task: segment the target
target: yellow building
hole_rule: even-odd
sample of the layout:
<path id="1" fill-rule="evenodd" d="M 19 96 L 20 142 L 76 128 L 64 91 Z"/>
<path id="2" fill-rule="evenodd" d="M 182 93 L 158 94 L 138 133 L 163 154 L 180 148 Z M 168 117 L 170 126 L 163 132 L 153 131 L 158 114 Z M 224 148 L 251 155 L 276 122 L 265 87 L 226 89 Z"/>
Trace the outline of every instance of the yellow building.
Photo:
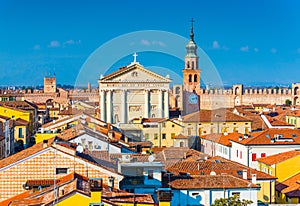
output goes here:
<path id="1" fill-rule="evenodd" d="M 295 110 L 295 111 L 290 112 L 290 114 L 286 115 L 286 122 L 290 124 L 295 125 L 295 128 L 298 129 L 300 128 L 300 112 L 299 110 Z"/>
<path id="2" fill-rule="evenodd" d="M 282 182 L 276 184 L 276 203 L 287 204 L 295 204 L 299 205 L 300 203 L 300 189 L 299 185 L 300 179 L 300 171 L 299 173 L 293 176 Z"/>
<path id="3" fill-rule="evenodd" d="M 59 112 L 60 112 L 59 108 L 51 108 L 47 109 L 49 110 L 49 115 L 50 119 L 54 120 L 52 119 L 58 119 L 60 117 Z"/>
<path id="4" fill-rule="evenodd" d="M 164 118 L 135 118 L 137 119 L 133 119 L 132 124 L 136 125 L 141 131 L 142 132 L 143 140 L 146 141 L 150 141 L 153 143 L 153 147 L 169 147 L 174 146 L 174 138 L 182 132 L 183 128 L 183 126 L 177 122 L 176 121 Z"/>
<path id="5" fill-rule="evenodd" d="M 14 138 L 15 142 L 16 142 L 21 145 L 21 142 L 26 148 L 26 146 L 30 146 L 30 142 L 29 127 L 29 122 L 19 118 L 14 121 Z"/>
<path id="6" fill-rule="evenodd" d="M 43 140 L 47 140 L 51 139 L 51 138 L 59 135 L 59 133 L 36 133 L 34 136 L 36 144 L 37 143 L 39 143 L 45 141 Z"/>
<path id="7" fill-rule="evenodd" d="M 29 135 L 31 135 L 33 134 L 36 127 L 37 107 L 33 104 L 29 102 L 25 101 L 15 101 L 11 102 L 0 102 L 0 115 L 2 115 L 10 118 L 14 120 L 18 119 L 19 118 L 28 122 L 29 122 Z"/>
<path id="8" fill-rule="evenodd" d="M 229 133 L 236 132 L 244 134 L 248 134 L 251 130 L 251 126 L 252 122 L 251 120 L 241 116 L 235 114 L 226 109 L 219 109 L 217 110 L 201 110 L 197 112 L 183 116 L 182 119 L 178 119 L 182 124 L 184 126 L 184 130 L 183 134 L 187 136 L 198 136 L 205 135 L 213 133 Z"/>
<path id="9" fill-rule="evenodd" d="M 285 189 L 289 186 L 283 186 L 283 184 L 290 185 L 292 184 L 294 180 L 293 176 L 297 175 L 300 171 L 300 151 L 296 150 L 291 150 L 291 151 L 280 153 L 266 157 L 260 158 L 257 159 L 259 167 L 258 166 L 259 170 L 266 173 L 277 177 L 276 188 L 276 193 L 275 197 L 276 203 L 299 203 L 300 194 L 297 198 L 289 196 L 291 193 L 287 193 L 294 189 Z M 288 179 L 292 178 L 292 180 Z M 300 174 L 299 177 L 300 179 Z"/>

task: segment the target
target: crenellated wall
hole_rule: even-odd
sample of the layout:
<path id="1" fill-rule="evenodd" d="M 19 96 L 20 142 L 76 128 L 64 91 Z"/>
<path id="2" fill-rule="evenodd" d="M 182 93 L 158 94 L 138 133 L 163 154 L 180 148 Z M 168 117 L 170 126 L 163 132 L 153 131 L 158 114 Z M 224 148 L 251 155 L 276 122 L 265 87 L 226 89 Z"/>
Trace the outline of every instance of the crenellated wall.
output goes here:
<path id="1" fill-rule="evenodd" d="M 258 104 L 273 104 L 282 105 L 286 103 L 286 100 L 290 100 L 295 105 L 300 105 L 300 83 L 294 83 L 291 88 L 244 88 L 242 84 L 237 84 L 233 85 L 231 89 L 205 89 L 201 88 L 198 93 L 200 96 L 200 109 L 215 109 L 223 107 L 228 108 L 241 105 Z M 175 92 L 176 88 L 181 85 L 174 85 L 173 94 L 176 95 L 175 99 L 181 99 L 179 94 Z M 183 104 L 176 103 L 170 107 L 179 107 Z"/>

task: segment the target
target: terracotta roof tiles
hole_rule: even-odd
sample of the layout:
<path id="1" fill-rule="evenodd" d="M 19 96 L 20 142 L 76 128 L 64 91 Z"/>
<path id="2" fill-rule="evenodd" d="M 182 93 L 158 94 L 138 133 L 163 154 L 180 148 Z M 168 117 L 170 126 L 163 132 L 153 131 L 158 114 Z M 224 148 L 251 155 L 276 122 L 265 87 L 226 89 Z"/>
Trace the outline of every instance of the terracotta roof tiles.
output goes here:
<path id="1" fill-rule="evenodd" d="M 251 122 L 251 120 L 241 116 L 235 114 L 227 109 L 219 109 L 215 110 L 201 110 L 197 112 L 183 116 L 183 122 Z"/>
<path id="2" fill-rule="evenodd" d="M 272 165 L 279 163 L 294 157 L 300 155 L 300 151 L 298 150 L 293 150 L 285 152 L 269 156 L 256 159 L 258 161 L 271 166 Z"/>
<path id="3" fill-rule="evenodd" d="M 258 188 L 260 187 L 255 184 L 251 183 L 247 180 L 235 177 L 231 175 L 201 175 L 188 179 L 177 179 L 169 183 L 170 186 L 175 189 L 223 189 L 244 188 L 249 188 L 251 185 L 251 188 Z"/>

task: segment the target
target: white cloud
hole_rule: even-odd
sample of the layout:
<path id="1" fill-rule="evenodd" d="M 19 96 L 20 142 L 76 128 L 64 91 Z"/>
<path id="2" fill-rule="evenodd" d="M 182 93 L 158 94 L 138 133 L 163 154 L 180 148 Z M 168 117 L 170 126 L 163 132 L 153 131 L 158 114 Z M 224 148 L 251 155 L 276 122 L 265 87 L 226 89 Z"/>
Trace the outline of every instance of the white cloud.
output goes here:
<path id="1" fill-rule="evenodd" d="M 41 46 L 37 44 L 38 45 L 34 45 L 33 49 L 36 50 L 40 50 L 41 48 Z"/>
<path id="2" fill-rule="evenodd" d="M 142 39 L 141 42 L 142 46 L 143 45 L 149 46 L 151 43 L 147 40 Z"/>
<path id="3" fill-rule="evenodd" d="M 271 53 L 275 54 L 276 52 L 277 54 L 277 49 L 273 48 L 271 49 Z"/>
<path id="4" fill-rule="evenodd" d="M 76 45 L 81 44 L 81 40 L 75 40 L 72 39 L 68 40 L 63 43 L 63 47 L 65 47 L 69 45 Z"/>
<path id="5" fill-rule="evenodd" d="M 158 45 L 164 47 L 166 46 L 164 42 L 160 41 L 152 41 L 152 45 Z"/>
<path id="6" fill-rule="evenodd" d="M 258 48 L 254 48 L 254 51 L 257 52 L 260 50 Z"/>
<path id="7" fill-rule="evenodd" d="M 47 46 L 51 48 L 56 48 L 60 47 L 60 42 L 55 40 L 51 41 L 49 45 Z"/>
<path id="8" fill-rule="evenodd" d="M 213 41 L 212 46 L 213 49 L 220 49 L 220 45 L 219 45 L 218 41 L 214 40 L 216 41 Z"/>
<path id="9" fill-rule="evenodd" d="M 248 52 L 249 51 L 249 47 L 247 46 L 243 46 L 245 47 L 241 47 L 240 50 L 244 52 Z"/>

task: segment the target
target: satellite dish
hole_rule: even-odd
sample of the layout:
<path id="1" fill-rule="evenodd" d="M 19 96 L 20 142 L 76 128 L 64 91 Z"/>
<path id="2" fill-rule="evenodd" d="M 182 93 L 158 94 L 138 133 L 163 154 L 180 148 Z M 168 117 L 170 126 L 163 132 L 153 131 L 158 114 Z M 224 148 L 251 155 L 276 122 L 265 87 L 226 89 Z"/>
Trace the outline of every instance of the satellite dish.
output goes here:
<path id="1" fill-rule="evenodd" d="M 155 160 L 155 156 L 154 155 L 150 155 L 148 158 L 149 163 L 150 162 L 153 162 Z"/>
<path id="2" fill-rule="evenodd" d="M 84 149 L 82 145 L 78 145 L 76 148 L 76 152 L 81 153 L 82 153 Z"/>

